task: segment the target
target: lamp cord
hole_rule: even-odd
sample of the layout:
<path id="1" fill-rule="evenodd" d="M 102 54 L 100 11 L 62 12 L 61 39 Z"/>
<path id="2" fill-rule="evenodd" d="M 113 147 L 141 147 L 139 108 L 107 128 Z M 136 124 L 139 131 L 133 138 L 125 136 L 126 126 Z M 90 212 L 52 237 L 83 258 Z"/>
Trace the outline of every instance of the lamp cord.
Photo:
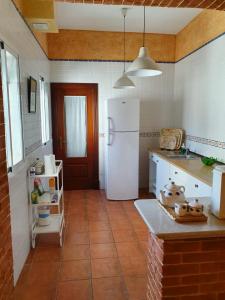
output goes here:
<path id="1" fill-rule="evenodd" d="M 145 47 L 145 22 L 146 24 L 145 19 L 145 5 L 144 8 L 144 22 L 143 26 L 144 24 L 143 29 L 143 47 Z"/>
<path id="2" fill-rule="evenodd" d="M 124 37 L 123 35 L 124 39 L 124 74 L 125 72 L 125 53 L 126 55 L 125 50 L 126 52 L 125 47 L 125 19 L 126 15 L 124 13 Z"/>

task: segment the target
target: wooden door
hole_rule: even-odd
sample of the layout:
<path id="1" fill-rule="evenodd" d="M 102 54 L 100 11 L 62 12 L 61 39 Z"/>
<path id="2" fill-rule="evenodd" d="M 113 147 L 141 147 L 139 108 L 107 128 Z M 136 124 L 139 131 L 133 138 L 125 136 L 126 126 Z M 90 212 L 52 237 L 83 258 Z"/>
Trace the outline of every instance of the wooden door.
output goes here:
<path id="1" fill-rule="evenodd" d="M 62 159 L 64 164 L 64 186 L 66 190 L 79 189 L 84 189 L 99 188 L 98 159 L 98 114 L 97 91 L 97 84 L 56 83 L 51 83 L 52 110 L 53 149 L 57 159 Z"/>

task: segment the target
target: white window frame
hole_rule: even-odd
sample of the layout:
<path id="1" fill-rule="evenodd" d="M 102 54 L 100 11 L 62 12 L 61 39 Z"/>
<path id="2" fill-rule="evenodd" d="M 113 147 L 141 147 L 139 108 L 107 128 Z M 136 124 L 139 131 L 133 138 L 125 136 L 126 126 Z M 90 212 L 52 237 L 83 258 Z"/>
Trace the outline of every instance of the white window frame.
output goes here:
<path id="1" fill-rule="evenodd" d="M 0 58 L 2 78 L 2 85 L 5 85 L 6 89 L 3 89 L 3 101 L 4 105 L 5 125 L 5 132 L 6 136 L 8 133 L 8 138 L 6 138 L 6 142 L 7 162 L 8 172 L 12 172 L 24 162 L 24 144 L 23 121 L 23 117 L 21 96 L 20 79 L 20 73 L 19 56 L 12 50 L 7 46 L 6 47 L 5 43 L 0 40 L 0 49 L 1 53 Z M 12 130 L 10 112 L 9 86 L 8 85 L 8 73 L 6 57 L 6 51 L 10 53 L 12 55 L 17 59 L 17 69 L 18 87 L 19 95 L 20 115 L 21 131 L 22 155 L 21 160 L 15 164 L 13 164 L 13 153 L 12 134 Z"/>
<path id="2" fill-rule="evenodd" d="M 47 84 L 45 80 L 41 75 L 39 81 L 40 91 L 40 103 L 41 121 L 41 126 L 42 144 L 44 144 L 44 145 L 50 141 L 50 125 L 49 106 L 49 99 L 48 95 Z"/>

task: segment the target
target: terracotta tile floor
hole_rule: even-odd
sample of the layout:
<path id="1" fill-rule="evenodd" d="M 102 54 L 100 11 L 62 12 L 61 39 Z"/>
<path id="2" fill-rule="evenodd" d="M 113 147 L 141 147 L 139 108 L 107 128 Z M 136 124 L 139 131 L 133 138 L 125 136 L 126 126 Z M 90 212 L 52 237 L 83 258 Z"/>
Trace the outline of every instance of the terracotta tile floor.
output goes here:
<path id="1" fill-rule="evenodd" d="M 146 269 L 147 271 L 145 252 L 147 248 L 148 233 L 147 228 L 137 212 L 132 201 L 107 201 L 103 191 L 91 190 L 83 190 L 79 191 L 65 191 L 65 216 L 66 224 L 64 232 L 64 244 L 62 248 L 59 247 L 57 235 L 42 235 L 38 237 L 36 249 L 31 251 L 14 291 L 14 300 L 121 300 L 145 300 L 146 278 Z M 149 193 L 142 193 L 139 198 L 150 198 Z"/>

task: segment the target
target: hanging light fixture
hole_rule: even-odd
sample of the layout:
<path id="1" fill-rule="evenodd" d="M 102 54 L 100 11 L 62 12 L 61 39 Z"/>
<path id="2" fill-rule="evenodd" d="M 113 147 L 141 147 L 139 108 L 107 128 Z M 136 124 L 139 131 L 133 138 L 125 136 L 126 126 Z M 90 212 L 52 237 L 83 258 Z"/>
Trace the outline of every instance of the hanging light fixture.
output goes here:
<path id="1" fill-rule="evenodd" d="M 129 67 L 126 73 L 129 76 L 146 77 L 153 76 L 157 76 L 161 74 L 162 72 L 156 62 L 150 57 L 149 56 L 147 47 L 145 47 L 145 5 L 144 8 L 144 19 L 143 38 L 143 46 L 140 48 L 138 56 L 132 63 Z"/>
<path id="2" fill-rule="evenodd" d="M 118 89 L 123 89 L 134 88 L 135 86 L 133 82 L 129 79 L 125 72 L 125 58 L 126 50 L 125 43 L 126 45 L 125 34 L 125 20 L 128 8 L 122 8 L 121 10 L 123 17 L 123 24 L 124 29 L 123 33 L 124 51 L 124 58 L 123 62 L 124 64 L 123 73 L 121 77 L 116 81 L 113 87 L 113 88 Z"/>

